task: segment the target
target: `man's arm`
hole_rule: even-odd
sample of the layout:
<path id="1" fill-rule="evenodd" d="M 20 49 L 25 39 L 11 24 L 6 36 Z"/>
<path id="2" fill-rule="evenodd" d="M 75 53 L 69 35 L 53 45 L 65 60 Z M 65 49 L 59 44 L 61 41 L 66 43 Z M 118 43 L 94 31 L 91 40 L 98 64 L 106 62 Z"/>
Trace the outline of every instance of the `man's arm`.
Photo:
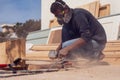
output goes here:
<path id="1" fill-rule="evenodd" d="M 80 38 L 72 44 L 64 48 L 59 51 L 59 55 L 64 56 L 65 56 L 69 53 L 68 52 L 81 46 L 87 42 L 84 40 L 85 39 Z"/>
<path id="2" fill-rule="evenodd" d="M 57 48 L 56 51 L 59 52 L 59 51 L 62 47 L 62 43 L 60 43 Z"/>

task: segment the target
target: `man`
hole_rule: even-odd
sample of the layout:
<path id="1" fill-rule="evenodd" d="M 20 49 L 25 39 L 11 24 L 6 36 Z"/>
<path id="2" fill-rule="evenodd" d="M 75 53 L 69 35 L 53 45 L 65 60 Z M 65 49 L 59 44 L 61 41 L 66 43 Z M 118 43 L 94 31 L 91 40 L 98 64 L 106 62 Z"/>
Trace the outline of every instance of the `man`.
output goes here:
<path id="1" fill-rule="evenodd" d="M 60 0 L 57 0 L 53 3 L 52 4 L 50 9 L 53 14 L 57 17 L 59 24 L 63 24 L 62 33 L 62 39 L 61 48 L 59 48 L 59 55 L 68 58 L 76 58 L 75 55 L 85 57 L 83 58 L 94 59 L 100 60 L 104 58 L 102 51 L 104 49 L 106 42 L 106 35 L 104 30 L 102 26 L 93 15 L 89 12 L 83 9 L 73 9 L 69 8 L 69 7 L 64 1 Z"/>

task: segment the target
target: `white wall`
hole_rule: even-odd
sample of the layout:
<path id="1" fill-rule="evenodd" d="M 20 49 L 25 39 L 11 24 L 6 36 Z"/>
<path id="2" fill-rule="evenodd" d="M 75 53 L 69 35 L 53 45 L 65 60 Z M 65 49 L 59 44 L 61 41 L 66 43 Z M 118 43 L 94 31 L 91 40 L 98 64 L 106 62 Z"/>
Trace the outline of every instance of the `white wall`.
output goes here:
<path id="1" fill-rule="evenodd" d="M 49 22 L 52 18 L 53 19 L 54 16 L 50 13 L 50 6 L 52 3 L 53 2 L 56 0 L 42 0 L 42 12 L 41 10 L 42 14 L 41 18 L 42 22 L 41 21 L 42 25 L 42 28 L 41 26 L 42 30 L 44 29 L 47 29 L 49 26 Z M 111 14 L 115 14 L 120 13 L 120 5 L 119 7 L 120 3 L 119 5 L 120 1 L 120 0 L 100 0 L 100 2 L 102 5 L 106 4 L 110 4 L 111 6 Z M 90 2 L 97 1 L 95 0 L 63 0 L 72 8 L 74 8 L 81 5 L 86 4 Z"/>
<path id="2" fill-rule="evenodd" d="M 107 37 L 107 41 L 118 40 L 120 37 L 119 38 L 120 34 L 120 15 L 116 15 L 118 16 L 107 17 L 99 19 L 98 20 L 102 25 L 106 33 Z"/>

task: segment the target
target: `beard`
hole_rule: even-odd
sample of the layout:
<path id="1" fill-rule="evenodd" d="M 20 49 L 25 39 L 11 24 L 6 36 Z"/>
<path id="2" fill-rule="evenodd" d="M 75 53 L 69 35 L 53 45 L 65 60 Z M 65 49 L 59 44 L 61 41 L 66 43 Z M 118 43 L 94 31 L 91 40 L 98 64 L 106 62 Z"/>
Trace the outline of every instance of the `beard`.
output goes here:
<path id="1" fill-rule="evenodd" d="M 72 17 L 72 10 L 68 11 L 70 12 L 64 14 L 64 17 L 58 17 L 57 19 L 59 24 L 61 25 L 67 23 L 69 23 Z"/>

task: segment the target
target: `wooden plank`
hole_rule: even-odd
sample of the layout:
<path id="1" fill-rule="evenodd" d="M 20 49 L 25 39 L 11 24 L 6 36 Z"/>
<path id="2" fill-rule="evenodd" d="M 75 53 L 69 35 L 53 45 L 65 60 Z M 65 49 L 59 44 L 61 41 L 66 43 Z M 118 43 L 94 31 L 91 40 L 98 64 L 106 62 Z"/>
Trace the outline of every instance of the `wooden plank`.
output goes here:
<path id="1" fill-rule="evenodd" d="M 104 51 L 103 49 L 104 52 L 109 51 L 120 51 L 120 46 L 116 46 L 118 47 L 105 47 Z"/>
<path id="2" fill-rule="evenodd" d="M 106 46 L 120 46 L 120 43 L 107 43 Z"/>
<path id="3" fill-rule="evenodd" d="M 106 47 L 119 47 L 120 45 L 120 44 L 106 44 Z"/>
<path id="4" fill-rule="evenodd" d="M 106 46 L 103 51 L 120 51 L 120 46 Z"/>
<path id="5" fill-rule="evenodd" d="M 42 65 L 51 64 L 53 62 L 41 61 L 26 61 L 26 64 L 31 64 L 38 65 Z"/>
<path id="6" fill-rule="evenodd" d="M 25 57 L 25 39 L 19 39 L 17 40 L 9 41 L 6 43 L 7 47 L 6 45 L 6 50 L 8 54 L 12 54 L 10 55 L 14 58 L 13 59 Z"/>
<path id="7" fill-rule="evenodd" d="M 29 61 L 29 60 L 34 61 L 36 61 L 39 60 L 37 61 L 42 60 L 52 60 L 49 58 L 37 57 L 33 58 L 35 57 L 27 57 L 23 59 Z"/>
<path id="8" fill-rule="evenodd" d="M 46 51 L 55 50 L 59 47 L 57 46 L 52 46 L 50 45 L 46 46 L 48 45 L 43 46 L 37 45 L 33 45 L 31 49 L 29 50 L 38 51 Z"/>
<path id="9" fill-rule="evenodd" d="M 111 40 L 113 41 L 108 41 L 108 43 L 120 43 L 120 40 Z"/>
<path id="10" fill-rule="evenodd" d="M 105 54 L 105 58 L 120 58 L 120 51 L 113 51 L 109 52 L 102 52 Z"/>
<path id="11" fill-rule="evenodd" d="M 96 5 L 95 9 L 96 7 L 95 12 L 95 17 L 98 18 L 99 14 L 100 2 L 101 1 L 96 1 Z"/>
<path id="12" fill-rule="evenodd" d="M 111 40 L 113 41 L 109 41 L 106 43 L 120 43 L 120 40 Z"/>
<path id="13" fill-rule="evenodd" d="M 26 58 L 31 58 L 29 57 L 34 58 L 48 58 L 49 51 L 33 51 L 31 52 L 26 54 Z"/>
<path id="14" fill-rule="evenodd" d="M 57 20 L 57 18 L 55 18 L 51 20 L 50 19 L 49 28 L 51 28 L 55 27 L 60 26 L 60 25 Z"/>
<path id="15" fill-rule="evenodd" d="M 119 52 L 120 50 L 120 40 L 117 40 L 113 41 L 108 41 L 106 45 L 104 50 L 102 51 L 105 52 L 109 52 L 112 51 L 110 52 L 117 51 Z"/>
<path id="16" fill-rule="evenodd" d="M 53 43 L 51 44 L 36 44 L 32 46 L 57 46 L 61 44 L 59 43 Z"/>
<path id="17" fill-rule="evenodd" d="M 62 35 L 61 31 L 62 33 L 62 28 L 58 28 L 57 30 L 57 28 L 54 30 L 55 29 L 51 30 L 51 32 L 48 39 L 49 39 L 48 42 L 48 44 L 54 44 L 52 43 L 56 44 L 54 43 L 60 43 L 61 41 L 61 33 Z"/>
<path id="18" fill-rule="evenodd" d="M 98 18 L 99 11 L 100 3 L 99 1 L 95 1 L 95 2 L 90 3 L 89 8 L 89 10 L 93 15 L 94 16 L 97 18 Z"/>
<path id="19" fill-rule="evenodd" d="M 107 5 L 100 6 L 99 13 L 99 17 L 102 17 L 110 15 L 110 4 L 105 4 Z"/>
<path id="20" fill-rule="evenodd" d="M 106 62 L 110 65 L 119 65 L 120 63 L 120 58 L 104 58 L 102 61 Z"/>
<path id="21" fill-rule="evenodd" d="M 96 16 L 96 3 L 91 3 L 89 6 L 89 10 L 92 14 L 92 15 Z"/>
<path id="22" fill-rule="evenodd" d="M 24 58 L 26 55 L 26 40 L 24 39 L 19 39 L 17 43 L 18 45 L 19 43 L 18 50 L 19 55 L 20 53 L 20 58 Z M 16 46 L 17 46 L 17 45 L 16 44 Z"/>
<path id="23" fill-rule="evenodd" d="M 100 3 L 99 1 L 95 1 L 84 5 L 82 5 L 79 7 L 76 8 L 82 8 L 88 10 L 91 14 L 97 18 L 98 18 L 99 11 Z"/>
<path id="24" fill-rule="evenodd" d="M 4 64 L 8 63 L 9 60 L 6 54 L 6 42 L 2 42 L 4 43 L 0 43 L 0 64 Z"/>
<path id="25" fill-rule="evenodd" d="M 50 64 L 39 65 L 35 64 L 37 65 L 33 64 L 35 65 L 31 64 L 28 66 L 28 70 L 34 70 L 38 71 L 39 70 L 47 71 L 48 69 L 51 71 L 58 71 L 61 67 L 61 65 L 56 65 L 51 68 L 49 67 L 52 65 Z M 49 69 L 49 68 L 50 68 L 50 69 Z"/>
<path id="26" fill-rule="evenodd" d="M 50 60 L 48 56 L 50 50 L 56 50 L 60 44 L 61 40 L 61 29 L 63 28 L 59 27 L 61 28 L 55 28 L 51 29 L 48 39 L 47 44 L 39 45 L 33 45 L 31 49 L 33 51 L 27 54 L 26 55 L 26 59 L 35 59 L 39 60 L 37 59 L 46 60 Z"/>
<path id="27" fill-rule="evenodd" d="M 79 7 L 82 8 L 88 11 L 89 11 L 89 5 L 91 4 L 86 4 Z"/>
<path id="28" fill-rule="evenodd" d="M 113 41 L 109 41 L 106 43 L 106 47 L 112 47 L 110 46 L 114 47 L 117 47 L 118 46 L 119 48 L 120 44 L 120 40 L 117 40 Z"/>
<path id="29" fill-rule="evenodd" d="M 16 39 L 18 40 L 5 41 L 7 42 L 0 43 L 0 54 L 1 52 L 0 57 L 0 64 L 8 64 L 13 62 L 16 58 L 20 58 L 25 57 L 25 39 Z"/>

